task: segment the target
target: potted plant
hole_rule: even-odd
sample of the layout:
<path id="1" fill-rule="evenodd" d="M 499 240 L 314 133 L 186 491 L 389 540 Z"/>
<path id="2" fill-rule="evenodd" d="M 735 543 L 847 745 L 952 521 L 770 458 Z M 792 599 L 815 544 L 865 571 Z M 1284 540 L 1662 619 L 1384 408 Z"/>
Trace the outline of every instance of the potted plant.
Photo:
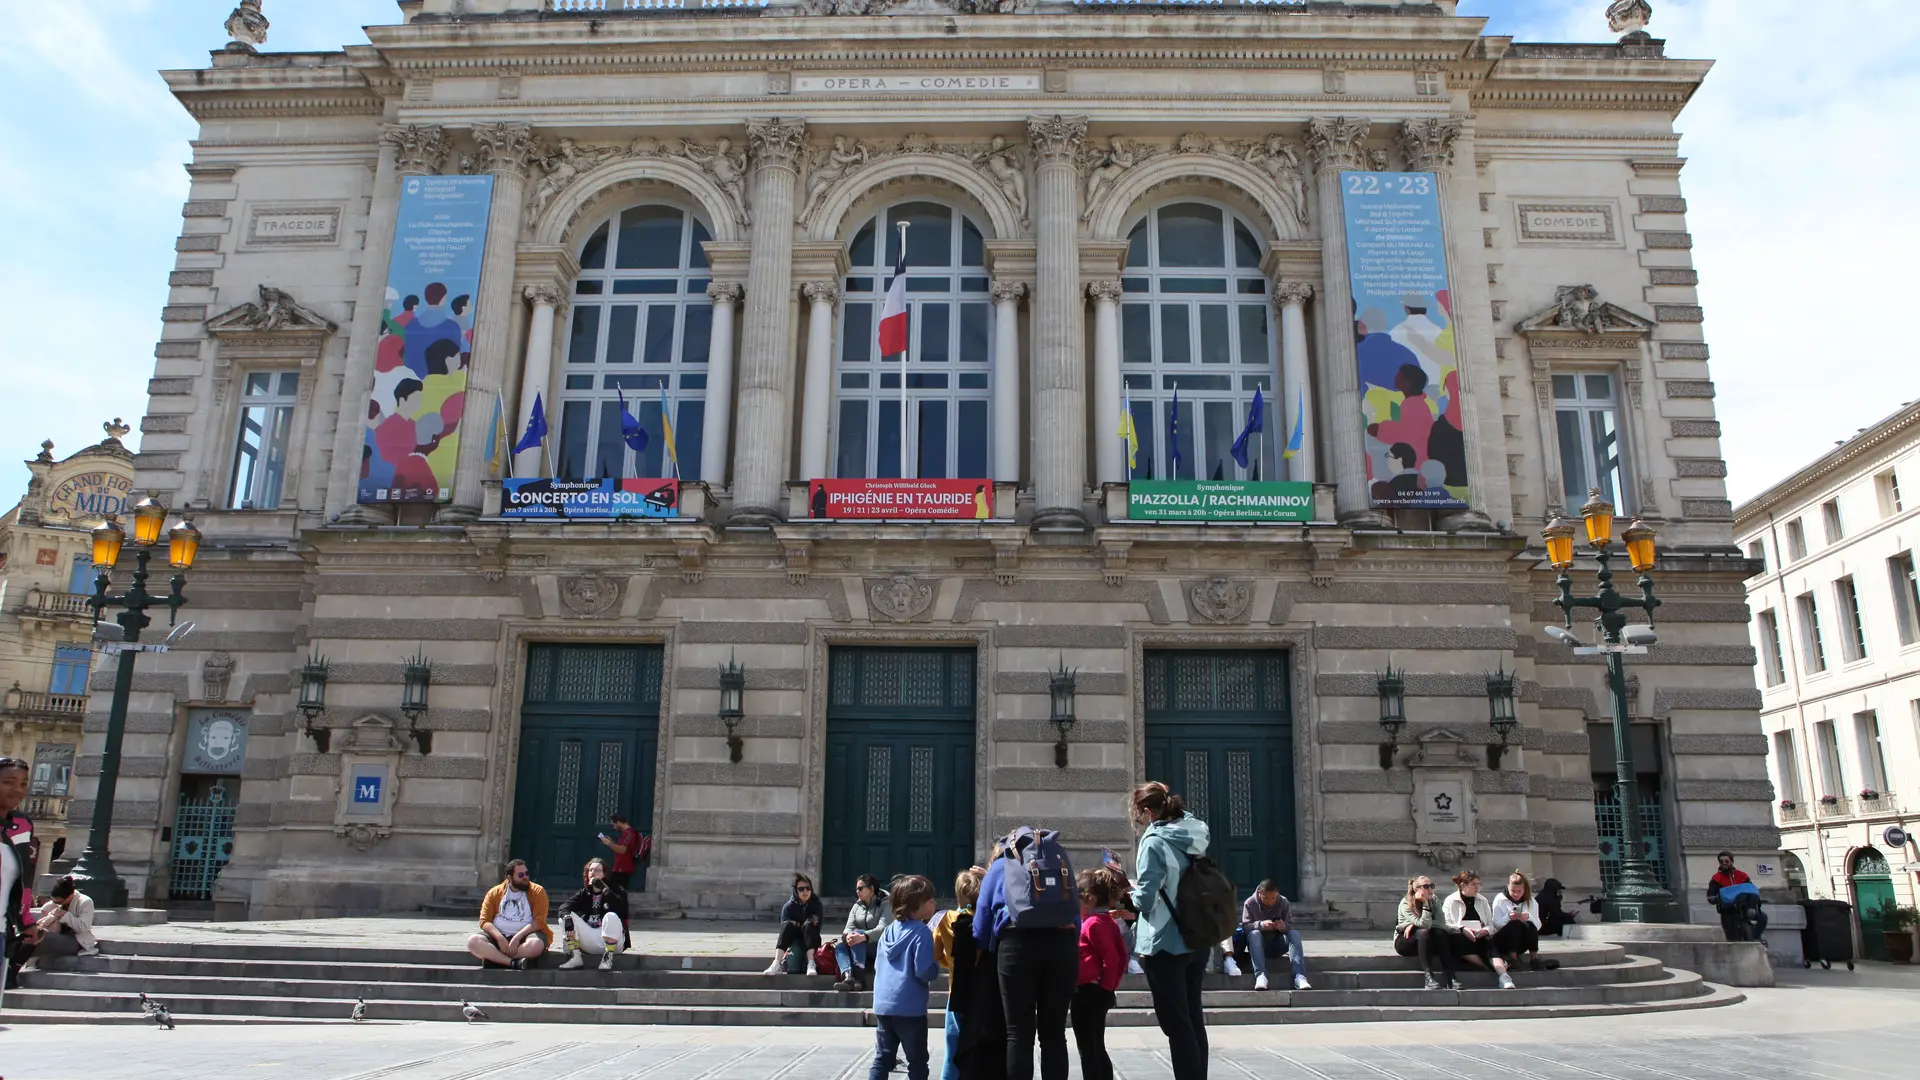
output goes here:
<path id="1" fill-rule="evenodd" d="M 1825 794 L 1820 797 L 1820 801 L 1823 805 L 1830 806 L 1836 805 L 1838 801 L 1838 796 L 1830 794 Z"/>
<path id="2" fill-rule="evenodd" d="M 1859 793 L 1859 798 L 1863 801 L 1876 801 L 1881 798 L 1881 794 L 1876 790 L 1872 788 L 1863 788 Z"/>
<path id="3" fill-rule="evenodd" d="M 1791 811 L 1797 808 L 1797 803 L 1791 799 L 1782 799 L 1779 803 L 1779 808 L 1783 811 Z"/>
<path id="4" fill-rule="evenodd" d="M 1899 905 L 1896 901 L 1889 899 L 1873 912 L 1873 916 L 1881 925 L 1889 958 L 1896 963 L 1912 963 L 1915 955 L 1911 928 L 1920 924 L 1920 908 Z"/>

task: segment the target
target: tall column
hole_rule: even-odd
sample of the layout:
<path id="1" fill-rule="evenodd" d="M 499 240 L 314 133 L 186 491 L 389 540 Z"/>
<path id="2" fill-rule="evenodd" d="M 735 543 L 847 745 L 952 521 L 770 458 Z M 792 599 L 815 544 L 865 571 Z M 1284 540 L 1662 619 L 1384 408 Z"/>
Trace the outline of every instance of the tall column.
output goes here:
<path id="1" fill-rule="evenodd" d="M 517 424 L 507 435 L 516 443 L 529 427 L 536 399 L 540 399 L 551 430 L 558 425 L 553 413 L 554 401 L 544 399 L 549 390 L 554 346 L 554 333 L 558 310 L 566 297 L 555 285 L 533 285 L 525 288 L 523 295 L 532 306 L 522 377 L 520 397 L 521 409 Z M 550 475 L 550 471 L 543 473 L 543 448 L 536 446 L 519 453 L 514 460 L 514 475 L 521 478 Z"/>
<path id="2" fill-rule="evenodd" d="M 1281 393 L 1275 407 L 1281 422 L 1273 427 L 1283 437 L 1282 448 L 1293 446 L 1297 436 L 1299 448 L 1288 461 L 1286 475 L 1289 480 L 1317 481 L 1313 395 L 1306 333 L 1304 305 L 1313 295 L 1313 286 L 1304 282 L 1282 281 L 1275 286 L 1273 301 L 1279 315 L 1281 334 Z"/>
<path id="3" fill-rule="evenodd" d="M 743 344 L 739 374 L 739 423 L 736 437 L 733 525 L 768 525 L 782 517 L 792 373 L 789 339 L 791 329 L 793 224 L 797 166 L 805 130 L 803 120 L 749 120 L 748 129 L 753 165 L 751 202 L 758 225 L 753 232 L 745 300 Z"/>
<path id="4" fill-rule="evenodd" d="M 394 518 L 385 507 L 357 504 L 362 449 L 367 434 L 363 415 L 373 388 L 374 369 L 402 185 L 404 176 L 437 174 L 453 147 L 442 128 L 408 126 L 385 129 L 371 196 L 370 217 L 366 233 L 330 465 L 325 510 L 326 521 L 347 524 L 390 524 Z"/>
<path id="5" fill-rule="evenodd" d="M 1438 524 L 1445 531 L 1495 531 L 1494 520 L 1487 511 L 1490 506 L 1503 521 L 1511 515 L 1511 502 L 1503 453 L 1495 456 L 1503 465 L 1495 470 L 1484 456 L 1486 423 L 1498 424 L 1499 420 L 1484 421 L 1480 405 L 1487 397 L 1476 392 L 1484 385 L 1497 385 L 1497 371 L 1479 371 L 1480 378 L 1470 378 L 1470 372 L 1484 363 L 1490 368 L 1491 343 L 1477 343 L 1461 315 L 1468 310 L 1486 311 L 1484 302 L 1470 305 L 1468 300 L 1480 298 L 1485 277 L 1462 258 L 1453 258 L 1453 301 L 1450 315 L 1462 397 L 1463 442 L 1466 451 L 1467 479 L 1471 493 L 1469 508 L 1442 516 Z M 1450 180 L 1457 142 L 1465 128 L 1464 120 L 1454 117 L 1405 120 L 1398 138 L 1409 171 L 1435 173 L 1446 249 L 1450 253 L 1469 251 L 1468 246 L 1454 244 L 1455 193 Z"/>
<path id="6" fill-rule="evenodd" d="M 496 124 L 474 128 L 473 134 L 494 183 L 481 281 L 476 306 L 473 348 L 468 371 L 452 499 L 434 518 L 438 523 L 463 523 L 479 518 L 483 500 L 482 483 L 489 473 L 486 458 L 494 408 L 500 399 L 511 344 L 509 328 L 516 272 L 516 255 L 525 208 L 527 175 L 536 147 L 529 124 Z"/>
<path id="7" fill-rule="evenodd" d="M 1124 288 L 1118 279 L 1088 281 L 1087 293 L 1094 301 L 1094 431 L 1096 478 L 1099 483 L 1117 483 L 1129 480 L 1124 444 L 1117 434 L 1121 420 L 1121 359 L 1119 303 Z"/>
<path id="8" fill-rule="evenodd" d="M 708 385 L 703 404 L 703 440 L 699 479 L 714 487 L 722 486 L 725 480 L 733 405 L 735 309 L 743 294 L 743 288 L 738 282 L 716 282 L 708 284 L 707 293 L 713 305 L 708 360 Z"/>
<path id="9" fill-rule="evenodd" d="M 1323 375 L 1332 390 L 1332 461 L 1338 519 L 1343 523 L 1366 527 L 1388 527 L 1391 519 L 1370 507 L 1351 289 L 1340 171 L 1367 169 L 1364 144 L 1371 127 L 1366 119 L 1338 117 L 1311 120 L 1308 129 L 1308 146 L 1315 174 L 1324 276 L 1320 308 L 1327 345 Z"/>
<path id="10" fill-rule="evenodd" d="M 1021 367 L 1018 307 L 1020 299 L 1029 292 L 1026 282 L 999 279 L 990 285 L 995 305 L 995 344 L 992 369 L 994 450 L 993 479 L 1006 483 L 1017 483 L 1020 477 L 1021 461 L 1020 387 Z"/>
<path id="11" fill-rule="evenodd" d="M 1037 225 L 1036 278 L 1033 313 L 1035 342 L 1032 371 L 1035 520 L 1036 526 L 1085 527 L 1084 499 L 1087 480 L 1086 455 L 1085 375 L 1082 355 L 1084 302 L 1079 287 L 1078 208 L 1079 191 L 1077 158 L 1084 142 L 1088 118 L 1055 116 L 1028 118 L 1029 138 L 1037 159 L 1036 221 Z"/>
<path id="12" fill-rule="evenodd" d="M 808 343 L 805 361 L 801 439 L 801 479 L 811 479 L 827 476 L 828 438 L 832 392 L 832 352 L 834 336 L 834 309 L 840 298 L 839 285 L 832 280 L 806 282 L 802 287 L 802 294 L 810 306 Z"/>

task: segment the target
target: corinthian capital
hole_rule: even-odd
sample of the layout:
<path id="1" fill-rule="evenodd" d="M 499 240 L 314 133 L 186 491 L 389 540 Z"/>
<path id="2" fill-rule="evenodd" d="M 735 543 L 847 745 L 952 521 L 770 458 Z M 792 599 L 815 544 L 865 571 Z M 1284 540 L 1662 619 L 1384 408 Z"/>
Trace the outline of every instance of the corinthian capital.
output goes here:
<path id="1" fill-rule="evenodd" d="M 738 282 L 722 282 L 716 281 L 709 284 L 705 291 L 714 305 L 738 303 L 744 296 L 744 286 Z"/>
<path id="2" fill-rule="evenodd" d="M 1070 117 L 1055 115 L 1051 117 L 1030 117 L 1027 122 L 1030 142 L 1041 164 L 1076 164 L 1084 143 L 1089 120 L 1083 116 Z"/>
<path id="3" fill-rule="evenodd" d="M 1273 305 L 1277 311 L 1292 305 L 1303 305 L 1313 298 L 1314 290 L 1312 285 L 1306 282 L 1284 281 L 1276 284 L 1273 293 Z"/>
<path id="4" fill-rule="evenodd" d="M 1454 161 L 1454 145 L 1463 130 L 1463 121 L 1458 117 L 1413 119 L 1404 121 L 1399 134 L 1399 144 L 1410 171 L 1444 172 L 1450 170 Z"/>
<path id="5" fill-rule="evenodd" d="M 1011 301 L 1016 302 L 1026 295 L 1028 291 L 1027 283 L 1019 280 L 997 279 L 992 282 L 990 288 L 991 293 L 995 300 L 1001 302 Z"/>
<path id="6" fill-rule="evenodd" d="M 1097 302 L 1101 301 L 1118 302 L 1123 294 L 1123 283 L 1117 279 L 1090 280 L 1086 285 L 1086 291 L 1089 298 Z"/>
<path id="7" fill-rule="evenodd" d="M 565 302 L 565 293 L 557 286 L 550 284 L 527 285 L 522 292 L 527 302 L 537 307 L 542 305 L 557 308 Z"/>
<path id="8" fill-rule="evenodd" d="M 452 151 L 452 141 L 444 130 L 436 125 L 393 125 L 384 130 L 383 140 L 396 148 L 396 169 L 401 174 L 431 175 L 438 174 Z"/>
<path id="9" fill-rule="evenodd" d="M 526 176 L 536 154 L 537 148 L 530 125 L 501 123 L 476 127 L 471 133 L 481 149 L 481 166 L 489 173 L 496 175 Z"/>
<path id="10" fill-rule="evenodd" d="M 1364 143 L 1370 131 L 1370 122 L 1363 118 L 1334 117 L 1313 119 L 1308 124 L 1307 143 L 1313 168 L 1317 171 L 1367 168 Z"/>
<path id="11" fill-rule="evenodd" d="M 803 150 L 806 123 L 798 119 L 784 120 L 777 118 L 750 119 L 747 126 L 751 156 L 756 166 L 769 166 L 793 169 Z"/>
<path id="12" fill-rule="evenodd" d="M 836 282 L 828 280 L 805 282 L 802 287 L 802 294 L 809 303 L 832 305 L 840 300 L 840 289 Z"/>

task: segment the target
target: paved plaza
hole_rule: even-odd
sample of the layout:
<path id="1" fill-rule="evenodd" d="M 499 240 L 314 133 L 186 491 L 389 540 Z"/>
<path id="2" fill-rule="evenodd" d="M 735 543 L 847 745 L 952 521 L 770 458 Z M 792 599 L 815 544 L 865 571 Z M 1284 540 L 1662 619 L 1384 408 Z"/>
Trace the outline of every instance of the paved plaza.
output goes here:
<path id="1" fill-rule="evenodd" d="M 1920 1047 L 1912 1019 L 1920 1009 L 1920 970 L 1866 965 L 1856 972 L 1783 972 L 1780 988 L 1750 991 L 1746 1004 L 1696 1013 L 1572 1020 L 1217 1028 L 1213 1032 L 1215 1078 L 1298 1077 L 1322 1080 L 1446 1080 L 1467 1076 L 1513 1080 L 1853 1080 L 1910 1075 Z M 0 1031 L 0 1079 L 15 1080 L 195 1080 L 211 1076 L 288 1080 L 479 1080 L 590 1076 L 597 1080 L 835 1080 L 865 1076 L 870 1029 L 587 1028 L 578 1026 L 375 1023 L 183 1025 L 173 1032 L 128 1025 L 16 1024 Z M 1151 1028 L 1111 1032 L 1110 1044 L 1122 1078 L 1160 1080 L 1170 1076 L 1163 1042 Z"/>

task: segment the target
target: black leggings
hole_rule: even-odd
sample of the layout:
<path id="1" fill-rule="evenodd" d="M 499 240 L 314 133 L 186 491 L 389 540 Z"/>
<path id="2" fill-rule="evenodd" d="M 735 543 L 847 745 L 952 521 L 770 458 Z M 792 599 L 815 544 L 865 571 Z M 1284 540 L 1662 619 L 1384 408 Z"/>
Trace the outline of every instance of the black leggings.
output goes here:
<path id="1" fill-rule="evenodd" d="M 1115 1005 L 1115 994 L 1095 983 L 1077 986 L 1070 1008 L 1071 1021 L 1080 1058 L 1084 1080 L 1114 1080 L 1115 1071 L 1105 1045 L 1105 1033 L 1108 1013 Z"/>
<path id="2" fill-rule="evenodd" d="M 1396 953 L 1403 957 L 1419 957 L 1423 971 L 1430 972 L 1438 971 L 1450 981 L 1455 975 L 1454 956 L 1445 938 L 1445 932 L 1427 928 L 1414 929 L 1411 937 L 1402 932 L 1394 935 L 1393 942 Z"/>
<path id="3" fill-rule="evenodd" d="M 803 923 L 783 923 L 776 944 L 776 949 L 784 951 L 797 945 L 804 947 L 808 953 L 809 957 L 821 947 L 822 939 L 819 926 L 811 922 Z"/>
<path id="4" fill-rule="evenodd" d="M 1532 923 L 1516 919 L 1509 922 L 1494 934 L 1493 943 L 1497 951 L 1504 955 L 1523 955 L 1538 952 L 1540 933 Z"/>

